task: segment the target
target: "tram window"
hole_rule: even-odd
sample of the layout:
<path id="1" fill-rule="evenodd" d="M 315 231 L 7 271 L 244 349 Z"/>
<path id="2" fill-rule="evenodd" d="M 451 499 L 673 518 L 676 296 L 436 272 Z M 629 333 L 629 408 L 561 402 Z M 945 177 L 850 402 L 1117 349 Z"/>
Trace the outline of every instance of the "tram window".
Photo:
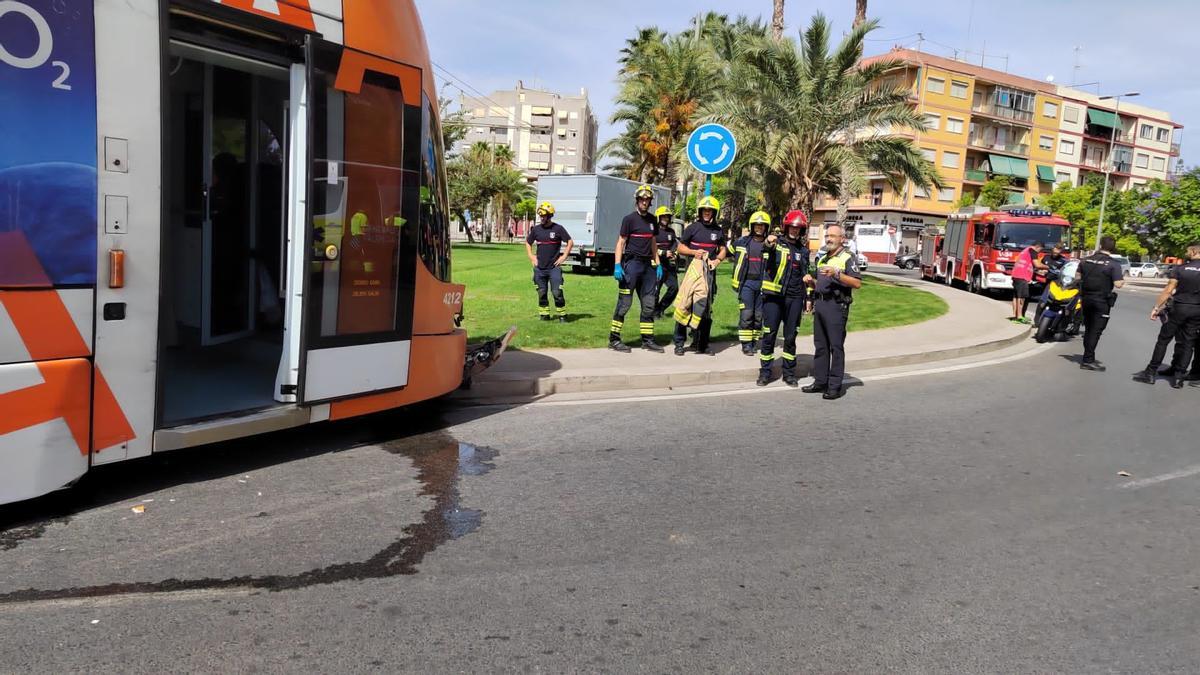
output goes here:
<path id="1" fill-rule="evenodd" d="M 325 337 L 395 332 L 401 319 L 398 312 L 403 220 L 401 213 L 404 102 L 397 79 L 368 72 L 358 94 L 338 90 L 334 86 L 336 68 L 317 69 L 314 93 L 313 183 L 312 187 L 314 246 L 311 269 L 318 335 Z"/>
<path id="2" fill-rule="evenodd" d="M 444 161 L 444 151 L 441 130 L 428 97 L 422 95 L 422 128 L 421 137 L 422 183 L 421 187 L 420 230 L 418 238 L 418 250 L 423 263 L 434 276 L 444 281 L 450 281 L 450 247 L 447 204 L 448 200 Z"/>

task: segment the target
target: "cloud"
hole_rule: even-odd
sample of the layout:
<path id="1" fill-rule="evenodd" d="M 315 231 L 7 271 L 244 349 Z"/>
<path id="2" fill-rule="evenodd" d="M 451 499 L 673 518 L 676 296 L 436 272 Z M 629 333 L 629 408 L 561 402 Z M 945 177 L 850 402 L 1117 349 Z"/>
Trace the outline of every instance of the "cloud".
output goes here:
<path id="1" fill-rule="evenodd" d="M 1002 3 L 961 0 L 872 0 L 868 12 L 882 23 L 868 44 L 868 53 L 881 53 L 898 44 L 947 56 L 968 44 L 976 63 L 986 51 L 985 65 L 1038 80 L 1054 74 L 1056 84 L 1070 84 L 1075 73 L 1076 46 L 1080 46 L 1078 83 L 1099 81 L 1102 93 L 1140 90 L 1139 104 L 1168 111 L 1174 121 L 1200 123 L 1200 90 L 1195 85 L 1188 30 L 1178 29 L 1200 23 L 1200 3 L 1178 0 L 1132 3 L 1109 0 L 1010 0 Z M 618 52 L 638 27 L 655 26 L 672 31 L 684 29 L 699 10 L 770 17 L 771 1 L 713 0 L 703 4 L 675 0 L 648 4 L 633 0 L 581 1 L 512 0 L 500 3 L 477 0 L 417 0 L 434 61 L 484 92 L 513 87 L 518 79 L 529 85 L 571 94 L 586 86 L 600 126 L 601 142 L 617 132 L 607 121 L 612 112 Z M 794 35 L 817 10 L 826 13 L 839 33 L 851 25 L 853 4 L 847 0 L 819 0 L 805 3 L 788 1 L 788 31 Z"/>

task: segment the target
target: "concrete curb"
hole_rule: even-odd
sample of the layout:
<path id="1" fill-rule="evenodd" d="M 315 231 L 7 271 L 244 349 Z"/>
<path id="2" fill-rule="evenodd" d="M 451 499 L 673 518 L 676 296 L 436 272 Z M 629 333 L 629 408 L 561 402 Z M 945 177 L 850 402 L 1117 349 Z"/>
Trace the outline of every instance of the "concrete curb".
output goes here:
<path id="1" fill-rule="evenodd" d="M 747 359 L 744 367 L 713 363 L 697 370 L 703 362 L 699 356 L 691 356 L 677 362 L 664 361 L 668 365 L 635 372 L 602 372 L 600 368 L 592 372 L 559 374 L 544 370 L 516 371 L 492 371 L 473 382 L 470 388 L 455 392 L 451 398 L 462 401 L 535 399 L 556 394 L 576 393 L 627 392 L 632 390 L 667 389 L 715 385 L 741 384 L 756 381 L 759 370 L 757 359 Z M 1027 340 L 1032 332 L 1032 326 L 1011 336 L 942 349 L 846 359 L 847 372 L 929 363 L 972 356 L 1002 350 Z M 811 360 L 802 357 L 797 364 L 798 375 L 806 377 L 811 367 Z M 901 284 L 919 289 L 924 283 L 906 279 Z M 899 280 L 884 276 L 890 282 L 894 283 Z"/>
<path id="2" fill-rule="evenodd" d="M 535 374 L 504 374 L 473 383 L 470 389 L 457 391 L 452 395 L 453 399 L 462 400 L 535 398 L 564 393 L 596 393 L 651 389 L 669 389 L 713 385 L 742 384 L 757 380 L 759 369 L 756 363 L 745 368 L 665 373 L 645 373 L 598 375 L 539 376 Z M 1027 340 L 1031 333 L 1031 328 L 1013 337 L 967 346 L 935 351 L 858 359 L 849 358 L 846 362 L 847 372 L 929 363 L 983 354 L 1008 348 Z M 812 364 L 800 362 L 797 369 L 798 376 L 807 377 Z"/>

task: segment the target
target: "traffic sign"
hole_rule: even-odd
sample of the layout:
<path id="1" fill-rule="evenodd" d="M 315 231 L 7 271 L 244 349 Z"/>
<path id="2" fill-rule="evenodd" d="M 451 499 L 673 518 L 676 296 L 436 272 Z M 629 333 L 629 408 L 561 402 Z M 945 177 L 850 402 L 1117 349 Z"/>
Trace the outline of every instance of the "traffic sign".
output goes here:
<path id="1" fill-rule="evenodd" d="M 710 175 L 723 172 L 731 166 L 737 154 L 737 146 L 733 133 L 722 124 L 708 123 L 696 128 L 689 137 L 687 143 L 687 155 L 690 163 L 698 172 Z"/>

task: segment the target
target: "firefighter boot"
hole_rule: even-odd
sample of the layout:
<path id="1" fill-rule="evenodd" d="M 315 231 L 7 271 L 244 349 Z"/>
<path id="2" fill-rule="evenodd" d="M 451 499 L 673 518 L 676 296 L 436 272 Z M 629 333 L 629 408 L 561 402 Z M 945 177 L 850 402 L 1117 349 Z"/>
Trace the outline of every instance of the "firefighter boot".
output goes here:
<path id="1" fill-rule="evenodd" d="M 656 344 L 652 337 L 643 337 L 641 344 L 642 349 L 658 353 L 664 353 L 664 348 Z"/>
<path id="2" fill-rule="evenodd" d="M 610 339 L 608 347 L 613 350 L 618 352 L 625 353 L 629 353 L 632 351 L 630 347 L 622 342 L 618 339 Z"/>
<path id="3" fill-rule="evenodd" d="M 1133 376 L 1133 381 L 1152 385 L 1156 382 L 1157 370 L 1153 367 L 1148 367 L 1142 372 L 1138 373 Z"/>
<path id="4" fill-rule="evenodd" d="M 1182 389 L 1185 384 L 1185 376 L 1181 373 L 1177 373 L 1170 378 L 1170 384 L 1172 388 L 1177 389 Z"/>

